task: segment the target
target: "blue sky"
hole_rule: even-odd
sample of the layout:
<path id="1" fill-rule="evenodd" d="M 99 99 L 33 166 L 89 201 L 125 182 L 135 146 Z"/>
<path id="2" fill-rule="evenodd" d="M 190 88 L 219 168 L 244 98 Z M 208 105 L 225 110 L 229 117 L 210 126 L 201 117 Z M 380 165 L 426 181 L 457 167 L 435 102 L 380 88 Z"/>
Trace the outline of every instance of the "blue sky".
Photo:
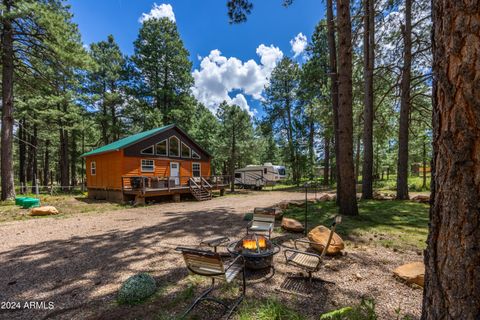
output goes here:
<path id="1" fill-rule="evenodd" d="M 300 33 L 309 40 L 316 24 L 324 15 L 324 5 L 322 0 L 297 0 L 288 8 L 281 6 L 282 0 L 254 0 L 254 9 L 247 22 L 239 25 L 232 25 L 228 23 L 226 0 L 185 0 L 165 1 L 129 0 L 69 0 L 74 16 L 74 20 L 79 26 L 83 41 L 86 45 L 106 39 L 109 34 L 113 35 L 124 53 L 129 55 L 133 53 L 133 42 L 136 38 L 142 23 L 138 21 L 143 14 L 170 15 L 169 10 L 173 11 L 174 18 L 184 43 L 190 54 L 193 65 L 193 72 L 196 83 L 194 93 L 198 99 L 206 104 L 213 110 L 220 100 L 226 99 L 238 104 L 254 113 L 257 109 L 261 115 L 261 89 L 275 64 L 283 55 L 294 57 L 291 41 L 296 38 L 297 60 L 302 61 L 301 49 L 305 39 L 301 36 L 297 37 Z"/>

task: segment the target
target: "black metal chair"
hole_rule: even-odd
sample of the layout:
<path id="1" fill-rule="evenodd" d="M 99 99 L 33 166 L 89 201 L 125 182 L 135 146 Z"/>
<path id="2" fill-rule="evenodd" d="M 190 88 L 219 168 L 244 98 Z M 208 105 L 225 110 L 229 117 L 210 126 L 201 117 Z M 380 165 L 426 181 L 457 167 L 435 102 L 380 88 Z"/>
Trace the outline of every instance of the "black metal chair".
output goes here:
<path id="1" fill-rule="evenodd" d="M 233 312 L 243 299 L 245 295 L 246 288 L 245 273 L 245 265 L 244 258 L 240 255 L 238 256 L 226 266 L 225 266 L 220 254 L 216 252 L 195 249 L 183 247 L 179 247 L 175 250 L 182 252 L 182 253 L 186 266 L 190 273 L 211 278 L 211 285 L 198 297 L 195 300 L 185 312 L 182 317 L 186 317 L 202 300 L 208 300 L 223 305 L 227 314 L 227 320 L 231 316 Z M 242 291 L 239 297 L 234 300 L 230 305 L 219 299 L 207 296 L 215 289 L 215 279 L 222 280 L 230 284 L 239 274 L 242 278 Z"/>
<path id="2" fill-rule="evenodd" d="M 285 249 L 284 254 L 287 265 L 291 265 L 298 268 L 302 269 L 308 273 L 308 279 L 310 283 L 313 281 L 330 282 L 319 278 L 313 278 L 311 273 L 319 271 L 322 261 L 329 247 L 337 224 L 341 223 L 341 216 L 336 216 L 333 221 L 327 243 L 325 244 L 321 255 L 316 254 L 299 250 L 297 244 L 298 243 L 316 244 L 317 243 L 308 240 L 300 239 L 295 240 L 294 243 L 295 249 Z M 288 277 L 294 279 L 305 279 L 305 277 Z"/>

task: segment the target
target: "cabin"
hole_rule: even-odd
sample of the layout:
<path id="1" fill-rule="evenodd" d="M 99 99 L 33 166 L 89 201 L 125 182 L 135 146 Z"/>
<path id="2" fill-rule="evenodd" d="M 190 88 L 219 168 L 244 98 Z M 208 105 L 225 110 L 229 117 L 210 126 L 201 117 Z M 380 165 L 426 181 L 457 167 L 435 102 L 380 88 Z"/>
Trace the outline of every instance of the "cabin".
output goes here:
<path id="1" fill-rule="evenodd" d="M 172 196 L 175 201 L 179 201 L 181 195 L 190 194 L 198 200 L 211 200 L 213 190 L 220 190 L 221 196 L 230 181 L 228 176 L 212 176 L 211 169 L 211 155 L 190 137 L 186 132 L 174 124 L 173 124 L 132 135 L 106 145 L 83 154 L 86 165 L 86 184 L 89 198 L 120 202 L 134 201 L 139 204 L 163 196 Z"/>

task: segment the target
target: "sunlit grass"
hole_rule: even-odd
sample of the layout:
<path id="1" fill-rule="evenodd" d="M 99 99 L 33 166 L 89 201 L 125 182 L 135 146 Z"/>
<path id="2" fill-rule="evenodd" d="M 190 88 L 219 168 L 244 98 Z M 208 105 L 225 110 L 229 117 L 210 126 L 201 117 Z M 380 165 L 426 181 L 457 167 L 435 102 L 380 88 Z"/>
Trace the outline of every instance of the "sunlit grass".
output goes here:
<path id="1" fill-rule="evenodd" d="M 426 245 L 425 243 L 428 232 L 428 213 L 429 205 L 407 201 L 371 201 L 359 201 L 359 216 L 343 216 L 343 221 L 337 228 L 337 232 L 346 240 L 357 242 L 359 240 L 376 243 L 387 247 L 417 249 L 424 249 Z M 310 229 L 321 224 L 330 226 L 333 217 L 337 212 L 337 208 L 334 201 L 329 201 L 309 205 L 308 212 L 307 228 Z M 295 218 L 303 223 L 305 215 L 305 208 L 300 207 L 286 210 L 285 216 Z"/>

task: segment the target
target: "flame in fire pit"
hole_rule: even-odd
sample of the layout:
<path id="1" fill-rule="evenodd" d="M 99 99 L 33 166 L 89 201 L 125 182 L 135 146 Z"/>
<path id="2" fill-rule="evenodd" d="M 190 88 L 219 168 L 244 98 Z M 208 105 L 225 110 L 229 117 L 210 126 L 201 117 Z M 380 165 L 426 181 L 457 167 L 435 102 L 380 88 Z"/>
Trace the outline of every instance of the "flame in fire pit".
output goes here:
<path id="1" fill-rule="evenodd" d="M 251 250 L 264 249 L 267 247 L 266 240 L 266 238 L 262 236 L 258 236 L 258 248 L 257 245 L 257 239 L 254 238 L 244 239 L 243 238 L 242 247 L 245 249 Z"/>

